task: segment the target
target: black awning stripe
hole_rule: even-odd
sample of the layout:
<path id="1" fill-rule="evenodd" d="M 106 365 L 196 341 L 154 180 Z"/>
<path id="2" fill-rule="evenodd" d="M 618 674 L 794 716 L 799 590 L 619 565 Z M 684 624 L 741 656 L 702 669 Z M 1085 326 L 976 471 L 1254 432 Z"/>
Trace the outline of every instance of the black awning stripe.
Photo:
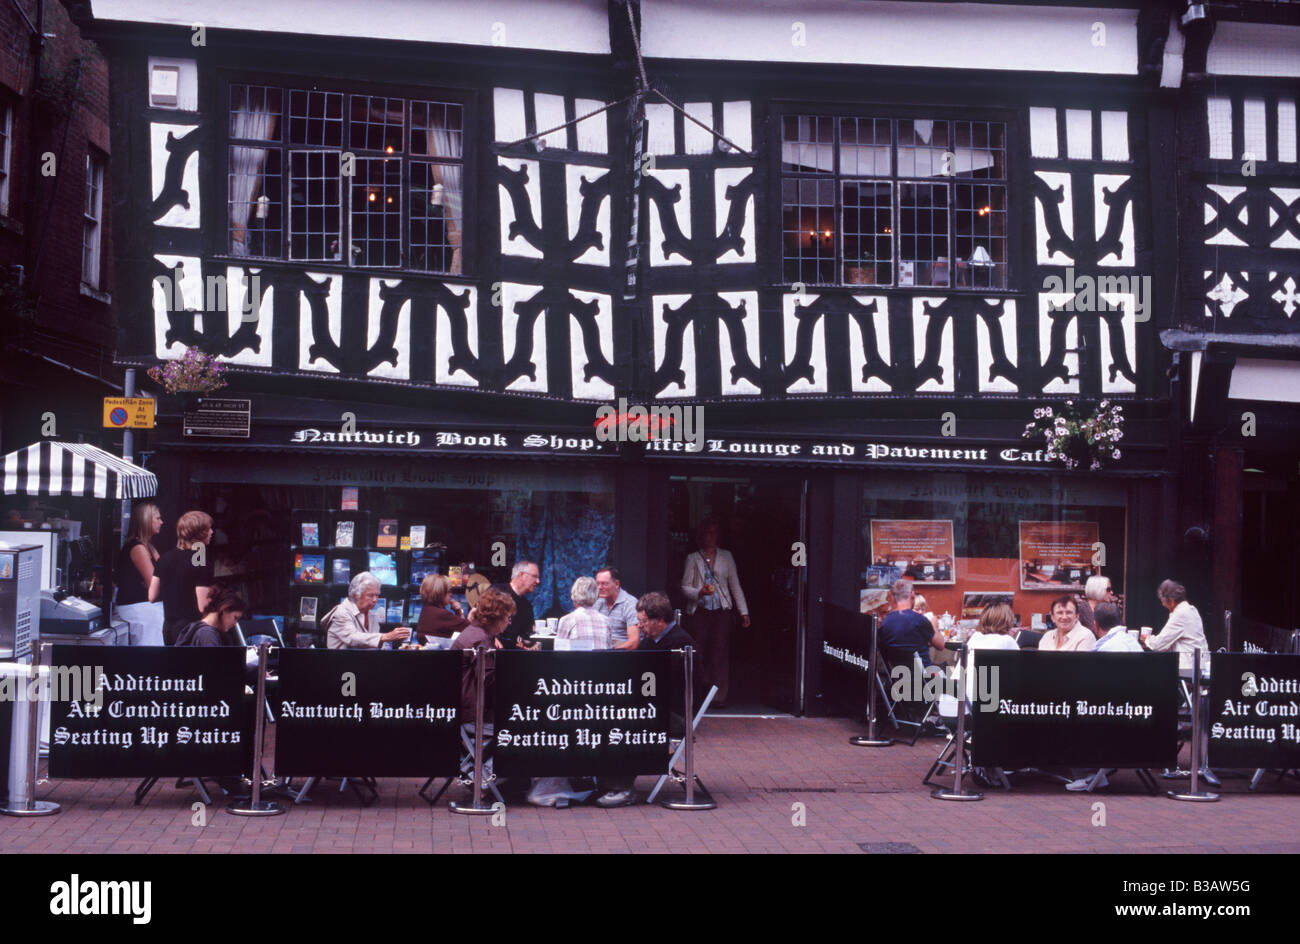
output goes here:
<path id="1" fill-rule="evenodd" d="M 5 494 L 18 494 L 119 499 L 148 497 L 157 494 L 157 477 L 152 473 L 93 445 L 82 443 L 62 443 L 45 440 L 6 455 L 3 460 L 3 481 Z"/>

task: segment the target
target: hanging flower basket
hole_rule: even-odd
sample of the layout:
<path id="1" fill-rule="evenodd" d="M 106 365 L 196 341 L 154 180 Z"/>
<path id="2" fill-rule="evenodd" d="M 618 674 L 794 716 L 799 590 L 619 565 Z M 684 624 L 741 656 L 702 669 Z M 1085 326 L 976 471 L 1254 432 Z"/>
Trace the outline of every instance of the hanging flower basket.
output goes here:
<path id="1" fill-rule="evenodd" d="M 1122 407 L 1102 399 L 1095 412 L 1088 413 L 1083 405 L 1070 401 L 1058 412 L 1050 406 L 1034 409 L 1034 421 L 1027 425 L 1023 435 L 1025 439 L 1044 438 L 1048 459 L 1061 462 L 1067 470 L 1086 469 L 1094 472 L 1123 457 L 1118 445 L 1123 436 Z"/>
<path id="2" fill-rule="evenodd" d="M 201 394 L 211 393 L 228 385 L 224 378 L 225 366 L 195 347 L 188 347 L 182 357 L 157 367 L 150 368 L 147 372 L 150 378 L 162 386 L 165 392 L 172 395 Z"/>

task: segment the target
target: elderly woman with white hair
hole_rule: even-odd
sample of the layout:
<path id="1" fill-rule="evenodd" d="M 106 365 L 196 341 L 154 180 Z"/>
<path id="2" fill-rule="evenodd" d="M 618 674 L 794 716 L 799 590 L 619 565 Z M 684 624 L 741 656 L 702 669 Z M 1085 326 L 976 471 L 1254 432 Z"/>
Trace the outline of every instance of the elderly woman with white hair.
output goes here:
<path id="1" fill-rule="evenodd" d="M 351 579 L 348 590 L 348 598 L 327 613 L 321 622 L 327 633 L 327 649 L 378 649 L 388 642 L 408 640 L 411 630 L 403 627 L 384 632 L 380 629 L 381 616 L 372 617 L 372 611 L 379 597 L 381 586 L 379 579 L 369 572 L 360 572 Z"/>
<path id="2" fill-rule="evenodd" d="M 608 617 L 593 608 L 599 596 L 596 580 L 589 576 L 580 576 L 571 587 L 571 598 L 575 609 L 560 619 L 556 640 L 565 639 L 570 640 L 570 648 L 577 649 L 607 650 L 612 648 L 612 635 Z"/>

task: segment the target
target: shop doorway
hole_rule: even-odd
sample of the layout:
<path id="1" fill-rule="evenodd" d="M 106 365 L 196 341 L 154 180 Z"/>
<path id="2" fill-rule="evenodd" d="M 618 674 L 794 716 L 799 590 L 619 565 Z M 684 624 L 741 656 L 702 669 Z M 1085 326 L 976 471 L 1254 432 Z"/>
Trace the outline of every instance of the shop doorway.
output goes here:
<path id="1" fill-rule="evenodd" d="M 707 517 L 719 524 L 719 547 L 732 552 L 752 620 L 748 629 L 738 626 L 733 630 L 730 658 L 730 684 L 725 713 L 802 713 L 802 689 L 806 567 L 795 564 L 793 547 L 798 541 L 806 548 L 806 480 L 800 477 L 714 476 L 673 476 L 669 483 L 669 581 L 674 605 L 686 610 L 680 586 L 686 559 L 697 547 L 696 528 Z"/>

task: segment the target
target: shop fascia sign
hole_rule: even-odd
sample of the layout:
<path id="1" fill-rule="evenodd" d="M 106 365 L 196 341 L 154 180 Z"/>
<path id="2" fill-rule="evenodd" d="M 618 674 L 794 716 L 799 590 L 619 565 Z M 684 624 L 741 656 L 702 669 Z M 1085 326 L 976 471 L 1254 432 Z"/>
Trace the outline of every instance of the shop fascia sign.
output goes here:
<path id="1" fill-rule="evenodd" d="M 583 436 L 556 434 L 530 434 L 522 436 L 497 432 L 444 430 L 421 433 L 415 430 L 382 430 L 302 428 L 294 431 L 289 438 L 290 444 L 329 446 L 404 446 L 408 448 L 420 447 L 453 450 L 500 451 L 521 449 L 553 452 L 566 451 L 586 452 L 601 451 L 601 445 L 593 435 Z"/>
<path id="2" fill-rule="evenodd" d="M 1047 465 L 1049 461 L 1043 448 L 1029 450 L 1017 447 L 934 445 L 835 442 L 831 441 L 757 440 L 709 438 L 699 448 L 692 443 L 656 440 L 646 444 L 648 453 L 675 453 L 739 459 L 788 459 L 834 461 L 850 460 L 889 463 L 908 462 L 941 464 L 945 463 L 964 464 Z"/>

